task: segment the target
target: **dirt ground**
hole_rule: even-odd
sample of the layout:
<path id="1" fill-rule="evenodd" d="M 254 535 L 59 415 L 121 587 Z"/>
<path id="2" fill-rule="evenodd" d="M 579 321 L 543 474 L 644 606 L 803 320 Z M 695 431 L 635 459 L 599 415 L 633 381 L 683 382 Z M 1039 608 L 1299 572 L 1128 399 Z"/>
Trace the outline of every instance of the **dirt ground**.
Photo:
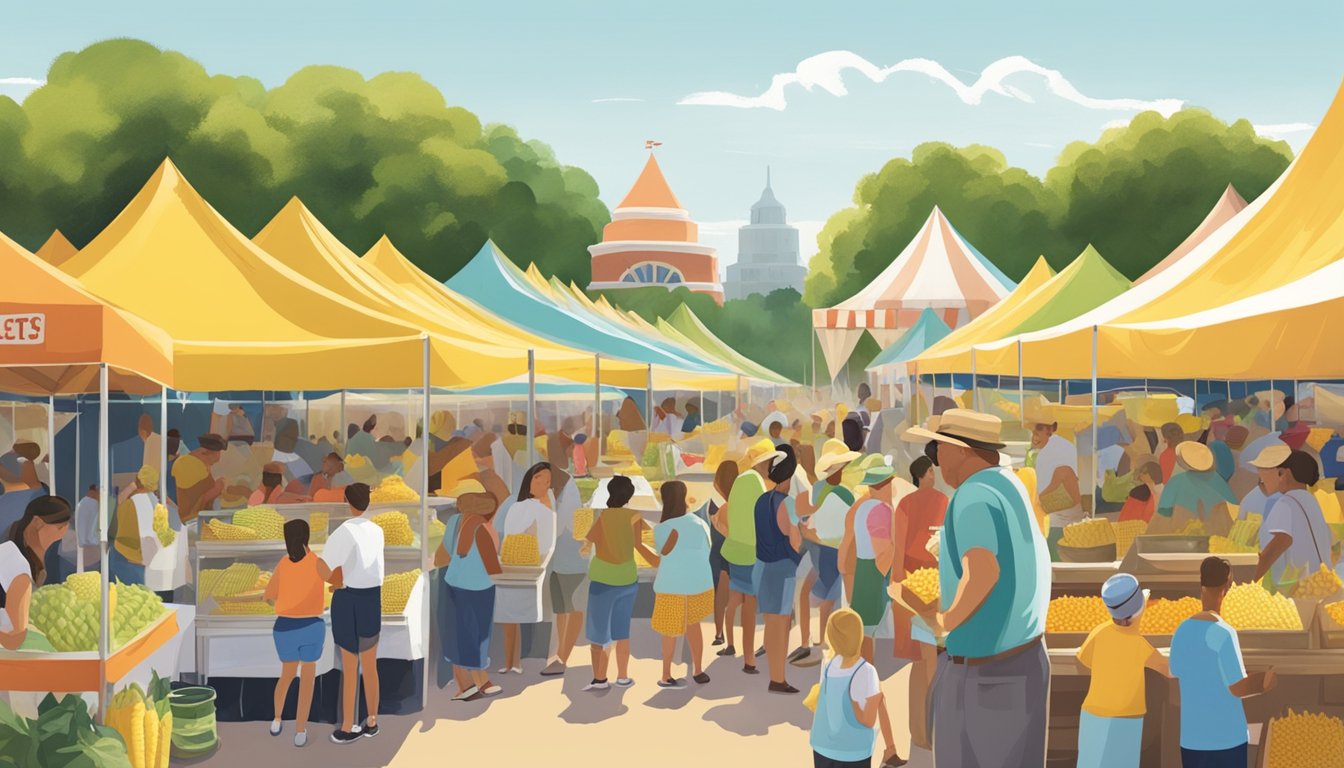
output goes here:
<path id="1" fill-rule="evenodd" d="M 310 725 L 308 746 L 299 750 L 292 745 L 293 723 L 287 722 L 280 737 L 270 737 L 267 723 L 221 723 L 219 750 L 200 766 L 320 766 L 324 768 L 409 767 L 460 763 L 506 767 L 552 765 L 594 768 L 638 766 L 642 768 L 685 767 L 700 759 L 764 766 L 811 766 L 808 732 L 812 715 L 802 704 L 804 692 L 818 679 L 819 668 L 789 668 L 789 681 L 803 692 L 790 696 L 768 693 L 764 659 L 760 659 L 761 675 L 749 676 L 741 672 L 741 658 L 715 658 L 707 645 L 709 684 L 666 691 L 655 686 L 661 672 L 658 639 L 645 622 L 635 624 L 630 673 L 636 685 L 595 694 L 581 691 L 591 676 L 587 647 L 577 648 L 564 678 L 540 677 L 541 660 L 523 660 L 523 675 L 491 675 L 505 690 L 498 697 L 471 703 L 451 702 L 452 688 L 432 689 L 426 711 L 417 715 L 381 717 L 379 736 L 345 746 L 329 742 L 332 725 Z M 900 754 L 910 758 L 906 707 L 908 672 L 879 641 L 878 660 Z M 927 752 L 912 758 L 911 767 L 932 766 Z M 676 665 L 673 674 L 683 676 L 684 667 Z"/>

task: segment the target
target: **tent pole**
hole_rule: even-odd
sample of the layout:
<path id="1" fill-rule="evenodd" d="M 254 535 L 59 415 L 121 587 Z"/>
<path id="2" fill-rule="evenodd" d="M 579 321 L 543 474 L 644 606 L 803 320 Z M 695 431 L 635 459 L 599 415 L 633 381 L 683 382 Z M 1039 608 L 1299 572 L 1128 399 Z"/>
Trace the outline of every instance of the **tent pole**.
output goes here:
<path id="1" fill-rule="evenodd" d="M 1096 478 L 1097 454 L 1098 411 L 1098 327 L 1094 325 L 1092 331 L 1091 405 L 1091 463 L 1089 468 L 1091 492 L 1091 509 L 1088 515 L 1095 517 L 1097 512 L 1097 482 Z"/>
<path id="2" fill-rule="evenodd" d="M 1019 413 L 1022 427 L 1025 428 L 1025 397 L 1024 393 L 1023 360 L 1022 344 L 1020 336 L 1017 343 L 1018 381 L 1019 407 Z"/>
<path id="3" fill-rule="evenodd" d="M 55 398 L 53 394 L 49 396 L 47 420 L 47 427 L 48 441 L 47 452 L 49 483 L 49 494 L 54 495 L 60 495 L 57 485 L 57 463 L 55 455 Z"/>
<path id="4" fill-rule="evenodd" d="M 811 375 L 812 397 L 814 404 L 817 400 L 818 395 L 817 384 L 817 369 L 816 350 L 817 346 L 816 342 L 815 333 L 809 337 L 809 356 L 811 363 Z"/>
<path id="5" fill-rule="evenodd" d="M 81 466 L 80 452 L 82 424 L 80 395 L 75 394 L 75 412 L 74 491 L 73 496 L 76 500 L 76 506 L 83 496 L 79 491 L 82 487 L 80 474 Z M 76 569 L 78 573 L 83 573 L 85 568 L 83 543 L 78 540 L 78 524 L 76 520 L 77 535 L 76 539 L 77 543 L 76 552 Z"/>
<path id="6" fill-rule="evenodd" d="M 106 682 L 110 640 L 110 611 L 105 608 L 110 604 L 108 546 L 109 512 L 108 508 L 110 471 L 109 467 L 108 366 L 104 363 L 99 365 L 99 382 L 98 473 L 98 497 L 101 592 L 101 602 L 98 650 L 98 721 L 105 724 L 109 686 Z"/>
<path id="7" fill-rule="evenodd" d="M 529 349 L 527 354 L 528 368 L 527 415 L 527 423 L 524 432 L 528 442 L 529 467 L 536 465 L 536 436 L 534 430 L 536 419 L 535 360 L 535 349 Z"/>
<path id="8" fill-rule="evenodd" d="M 161 386 L 160 399 L 160 423 L 159 427 L 160 441 L 159 463 L 160 467 L 160 481 L 159 485 L 160 503 L 168 506 L 167 483 L 168 474 L 167 451 L 167 423 L 168 419 L 167 386 Z"/>
<path id="9" fill-rule="evenodd" d="M 646 370 L 646 412 L 645 417 L 646 427 L 646 431 L 652 431 L 653 427 L 653 386 L 652 365 L 648 364 Z"/>
<path id="10" fill-rule="evenodd" d="M 598 449 L 599 457 L 601 452 L 601 429 L 600 425 L 601 413 L 601 395 L 600 372 L 600 354 L 594 354 L 594 392 L 593 415 L 593 424 L 592 428 Z"/>
<path id="11" fill-rule="evenodd" d="M 971 366 L 971 378 L 972 376 L 971 389 L 972 398 L 971 401 L 971 409 L 979 411 L 978 388 L 978 380 L 976 368 L 976 349 L 972 346 L 970 354 Z"/>
<path id="12" fill-rule="evenodd" d="M 429 574 L 433 567 L 432 554 L 429 549 L 429 498 L 430 424 L 431 393 L 430 356 L 430 340 L 427 334 L 423 340 L 423 381 L 421 406 L 423 422 L 421 433 L 420 482 L 420 526 L 422 573 Z M 422 629 L 422 648 L 427 652 L 422 668 L 422 711 L 427 705 L 429 677 L 430 618 L 431 614 L 430 591 L 427 584 L 423 590 L 422 607 L 423 614 Z M 443 489 L 447 492 L 453 489 Z"/>
<path id="13" fill-rule="evenodd" d="M 341 450 L 342 456 L 346 455 L 346 448 L 348 448 L 348 442 L 346 418 L 346 391 L 342 389 L 339 396 L 339 408 L 337 437 Z"/>

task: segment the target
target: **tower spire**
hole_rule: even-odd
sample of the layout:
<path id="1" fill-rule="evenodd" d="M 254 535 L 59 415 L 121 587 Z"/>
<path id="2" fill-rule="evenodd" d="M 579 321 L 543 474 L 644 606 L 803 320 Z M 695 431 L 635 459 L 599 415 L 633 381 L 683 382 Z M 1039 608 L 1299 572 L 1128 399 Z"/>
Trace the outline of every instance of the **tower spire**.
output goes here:
<path id="1" fill-rule="evenodd" d="M 769 189 L 771 188 L 771 170 L 769 165 L 767 165 L 767 173 L 766 188 Z"/>

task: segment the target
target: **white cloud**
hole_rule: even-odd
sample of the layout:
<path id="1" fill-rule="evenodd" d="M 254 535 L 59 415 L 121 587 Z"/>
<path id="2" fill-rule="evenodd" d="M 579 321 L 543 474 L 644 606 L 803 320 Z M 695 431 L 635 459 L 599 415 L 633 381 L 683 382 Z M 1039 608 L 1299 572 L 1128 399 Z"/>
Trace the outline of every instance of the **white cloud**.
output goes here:
<path id="1" fill-rule="evenodd" d="M 1180 109 L 1185 102 L 1177 99 L 1148 100 L 1129 98 L 1100 99 L 1083 95 L 1058 71 L 1043 67 L 1022 56 L 1010 56 L 997 60 L 983 69 L 974 83 L 968 85 L 935 61 L 923 58 L 906 59 L 890 67 L 881 67 L 850 51 L 830 51 L 804 59 L 794 71 L 774 75 L 769 88 L 759 96 L 747 96 L 721 91 L 696 92 L 684 97 L 678 104 L 743 108 L 767 108 L 782 111 L 787 107 L 786 88 L 796 84 L 809 91 L 819 88 L 839 98 L 847 94 L 843 74 L 848 70 L 855 70 L 875 83 L 881 83 L 895 73 L 919 73 L 946 86 L 966 105 L 978 106 L 987 92 L 1028 103 L 1034 103 L 1032 97 L 1020 89 L 1005 83 L 1006 78 L 1028 73 L 1043 79 L 1050 92 L 1060 98 L 1088 109 L 1111 111 L 1136 111 L 1155 110 L 1167 116 Z"/>
<path id="2" fill-rule="evenodd" d="M 0 85 L 10 85 L 39 87 L 46 84 L 44 80 L 27 77 L 0 77 Z"/>
<path id="3" fill-rule="evenodd" d="M 1293 134 L 1312 131 L 1316 126 L 1305 123 L 1287 123 L 1283 124 L 1259 124 L 1253 125 L 1254 130 L 1260 135 L 1272 138 L 1286 138 L 1285 134 Z"/>
<path id="4" fill-rule="evenodd" d="M 642 102 L 646 100 L 639 98 L 615 97 L 609 97 L 607 98 L 600 98 L 591 100 L 591 103 L 619 103 Z"/>

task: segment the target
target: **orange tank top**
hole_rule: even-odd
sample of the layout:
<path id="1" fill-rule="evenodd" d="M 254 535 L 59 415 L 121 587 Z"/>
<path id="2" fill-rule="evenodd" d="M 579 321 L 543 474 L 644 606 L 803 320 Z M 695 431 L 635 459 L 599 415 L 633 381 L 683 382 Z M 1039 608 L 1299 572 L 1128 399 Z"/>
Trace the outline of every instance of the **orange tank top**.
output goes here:
<path id="1" fill-rule="evenodd" d="M 277 585 L 275 605 L 276 616 L 295 618 L 304 618 L 321 616 L 324 609 L 324 582 L 318 573 L 316 555 L 310 551 L 305 557 L 296 563 L 286 556 L 277 564 L 272 579 Z"/>

